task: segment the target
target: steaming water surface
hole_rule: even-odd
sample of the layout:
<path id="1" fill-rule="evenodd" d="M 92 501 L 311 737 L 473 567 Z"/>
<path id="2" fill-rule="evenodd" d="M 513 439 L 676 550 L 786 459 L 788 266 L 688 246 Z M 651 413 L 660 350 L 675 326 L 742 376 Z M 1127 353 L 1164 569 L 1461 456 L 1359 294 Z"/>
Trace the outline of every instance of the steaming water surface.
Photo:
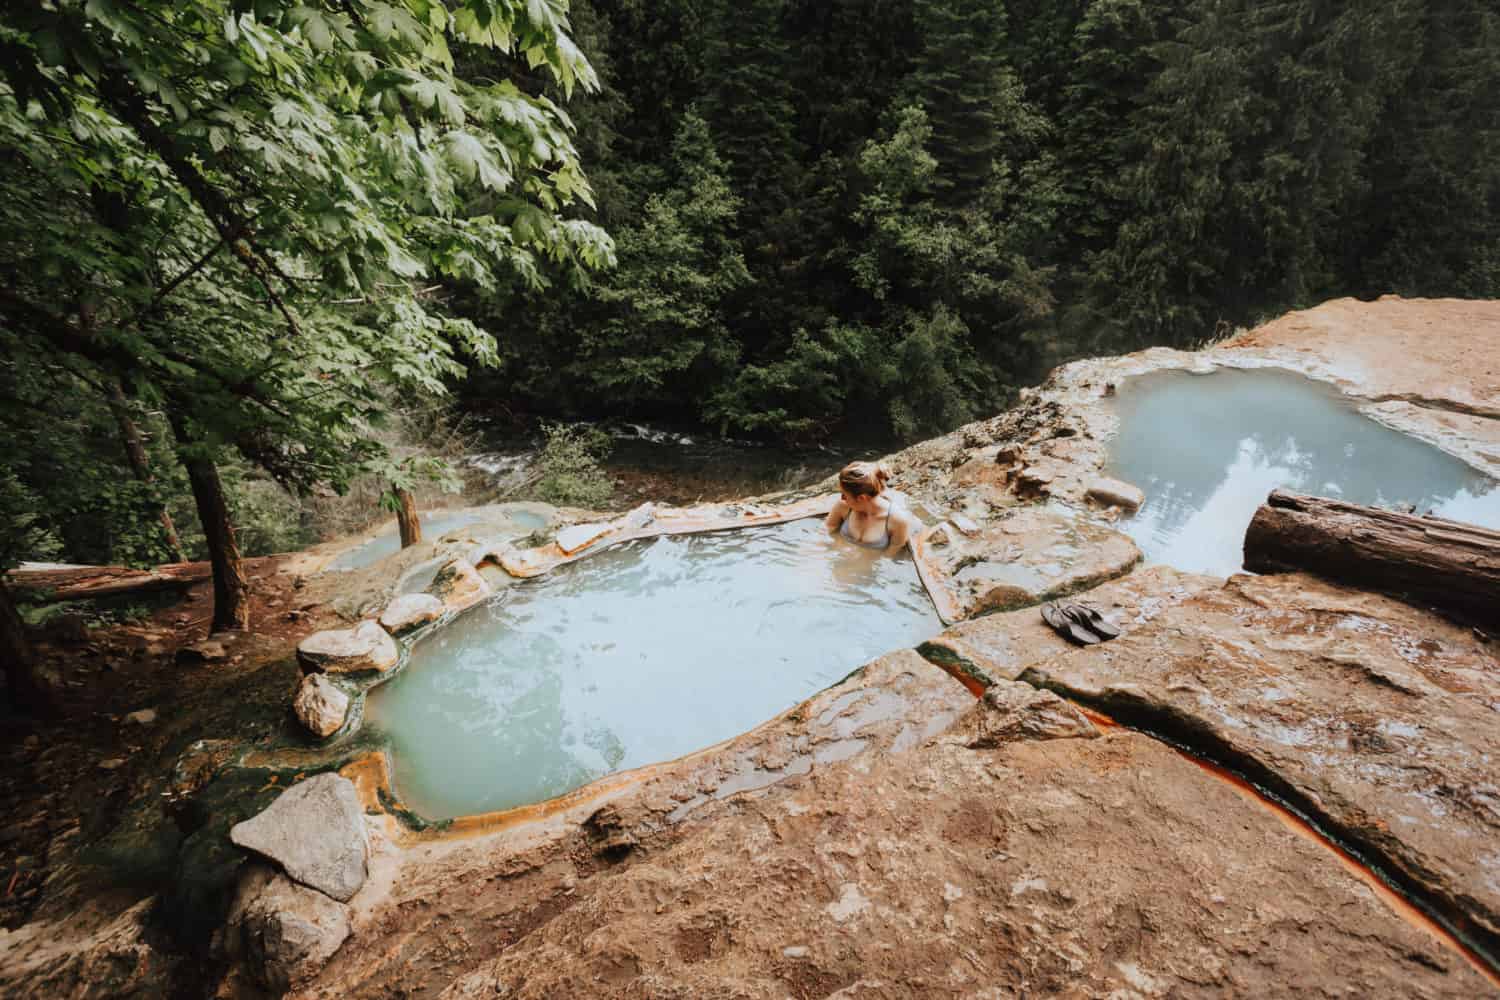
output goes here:
<path id="1" fill-rule="evenodd" d="M 1282 370 L 1222 370 L 1206 375 L 1159 371 L 1122 383 L 1116 403 L 1121 429 L 1111 444 L 1109 474 L 1142 487 L 1148 499 L 1137 515 L 1120 526 L 1138 542 L 1148 561 L 1168 564 L 1183 570 L 1226 576 L 1242 568 L 1244 532 L 1258 506 L 1278 487 L 1387 507 L 1414 505 L 1417 510 L 1489 527 L 1500 527 L 1500 490 L 1495 482 L 1443 451 L 1366 418 L 1334 389 Z"/>
<path id="2" fill-rule="evenodd" d="M 674 758 L 741 733 L 819 691 L 879 654 L 915 645 L 942 628 L 908 558 L 893 559 L 831 539 L 815 518 L 773 527 L 625 543 L 507 590 L 421 640 L 402 674 L 370 693 L 367 716 L 390 739 L 396 791 L 411 808 L 432 819 L 507 808 L 559 795 L 608 773 Z"/>

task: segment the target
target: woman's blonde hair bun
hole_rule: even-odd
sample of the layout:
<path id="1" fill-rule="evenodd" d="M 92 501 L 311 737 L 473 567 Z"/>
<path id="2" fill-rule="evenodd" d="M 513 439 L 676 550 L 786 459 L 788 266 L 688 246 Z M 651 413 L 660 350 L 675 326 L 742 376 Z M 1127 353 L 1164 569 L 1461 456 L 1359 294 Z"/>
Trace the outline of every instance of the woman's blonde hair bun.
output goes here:
<path id="1" fill-rule="evenodd" d="M 885 463 L 857 461 L 848 464 L 839 474 L 839 487 L 853 495 L 877 495 L 884 490 L 886 482 L 891 478 L 891 471 Z"/>

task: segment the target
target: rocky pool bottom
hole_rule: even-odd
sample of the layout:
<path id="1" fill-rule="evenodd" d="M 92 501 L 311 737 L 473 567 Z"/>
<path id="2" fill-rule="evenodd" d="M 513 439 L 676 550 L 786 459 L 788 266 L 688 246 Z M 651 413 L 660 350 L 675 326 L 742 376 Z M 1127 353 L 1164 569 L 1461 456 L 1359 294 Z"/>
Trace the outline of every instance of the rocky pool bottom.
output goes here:
<path id="1" fill-rule="evenodd" d="M 407 806 L 430 820 L 500 810 L 552 798 L 609 773 L 675 758 L 736 736 L 824 689 L 882 652 L 913 646 L 942 628 L 911 563 L 831 539 L 815 518 L 777 526 L 624 542 L 530 581 L 517 583 L 418 640 L 400 674 L 369 693 L 365 726 L 389 744 L 395 791 Z"/>

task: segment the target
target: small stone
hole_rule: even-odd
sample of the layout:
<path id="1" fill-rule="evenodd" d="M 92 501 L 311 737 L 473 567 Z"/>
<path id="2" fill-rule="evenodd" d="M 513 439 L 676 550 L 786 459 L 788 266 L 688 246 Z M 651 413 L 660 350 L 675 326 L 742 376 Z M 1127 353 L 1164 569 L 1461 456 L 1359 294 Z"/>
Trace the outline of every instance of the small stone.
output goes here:
<path id="1" fill-rule="evenodd" d="M 783 956 L 787 958 L 800 959 L 805 958 L 810 954 L 809 949 L 805 946 L 789 946 L 782 949 Z"/>
<path id="2" fill-rule="evenodd" d="M 1086 491 L 1087 497 L 1106 506 L 1120 507 L 1129 510 L 1136 510 L 1145 502 L 1145 495 L 1140 489 L 1130 484 L 1114 479 L 1101 477 L 1092 481 Z"/>
<path id="3" fill-rule="evenodd" d="M 352 781 L 332 772 L 317 775 L 287 789 L 260 814 L 230 829 L 230 841 L 279 863 L 291 878 L 341 901 L 349 901 L 366 880 L 368 849 L 362 807 Z"/>
<path id="4" fill-rule="evenodd" d="M 146 708 L 126 714 L 123 719 L 126 724 L 145 725 L 150 725 L 155 723 L 158 716 L 157 711 L 153 708 Z"/>
<path id="5" fill-rule="evenodd" d="M 34 749 L 40 746 L 40 737 L 35 734 L 30 734 L 23 741 L 23 746 L 29 749 Z"/>
<path id="6" fill-rule="evenodd" d="M 949 521 L 960 533 L 966 536 L 972 536 L 978 534 L 980 530 L 980 526 L 970 518 L 963 514 L 956 513 L 950 516 Z"/>
<path id="7" fill-rule="evenodd" d="M 195 665 L 222 661 L 227 658 L 227 651 L 220 642 L 209 640 L 205 640 L 197 643 L 181 647 L 176 654 L 176 663 L 186 665 Z"/>
<path id="8" fill-rule="evenodd" d="M 109 771 L 113 771 L 118 769 L 126 763 L 125 759 L 117 758 L 100 760 L 97 765 L 100 770 Z"/>
<path id="9" fill-rule="evenodd" d="M 307 637 L 299 644 L 297 654 L 304 671 L 324 671 L 334 673 L 351 673 L 388 670 L 399 662 L 399 650 L 391 636 L 376 621 L 365 621 L 353 629 L 321 631 Z"/>
<path id="10" fill-rule="evenodd" d="M 420 593 L 403 595 L 392 601 L 378 619 L 381 626 L 393 635 L 399 635 L 411 631 L 437 619 L 443 614 L 445 607 L 440 599 L 430 594 Z"/>
<path id="11" fill-rule="evenodd" d="M 342 727 L 346 719 L 349 705 L 349 697 L 323 673 L 305 674 L 293 699 L 293 711 L 300 722 L 311 732 L 320 738 L 327 738 Z"/>

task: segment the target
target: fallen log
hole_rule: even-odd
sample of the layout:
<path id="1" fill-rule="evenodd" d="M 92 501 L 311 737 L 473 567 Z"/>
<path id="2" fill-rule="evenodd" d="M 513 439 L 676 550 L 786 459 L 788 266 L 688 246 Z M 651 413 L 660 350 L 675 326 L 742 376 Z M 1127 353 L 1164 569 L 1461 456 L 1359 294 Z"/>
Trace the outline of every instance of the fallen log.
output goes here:
<path id="1" fill-rule="evenodd" d="M 212 577 L 211 565 L 207 562 L 164 564 L 152 570 L 138 570 L 120 566 L 75 566 L 41 569 L 18 568 L 6 575 L 6 581 L 11 587 L 39 595 L 47 603 L 146 593 L 185 588 Z"/>
<path id="2" fill-rule="evenodd" d="M 1257 511 L 1245 534 L 1244 568 L 1261 573 L 1304 571 L 1355 587 L 1387 593 L 1439 609 L 1490 632 L 1500 634 L 1500 532 L 1435 516 L 1417 516 L 1275 489 Z"/>

